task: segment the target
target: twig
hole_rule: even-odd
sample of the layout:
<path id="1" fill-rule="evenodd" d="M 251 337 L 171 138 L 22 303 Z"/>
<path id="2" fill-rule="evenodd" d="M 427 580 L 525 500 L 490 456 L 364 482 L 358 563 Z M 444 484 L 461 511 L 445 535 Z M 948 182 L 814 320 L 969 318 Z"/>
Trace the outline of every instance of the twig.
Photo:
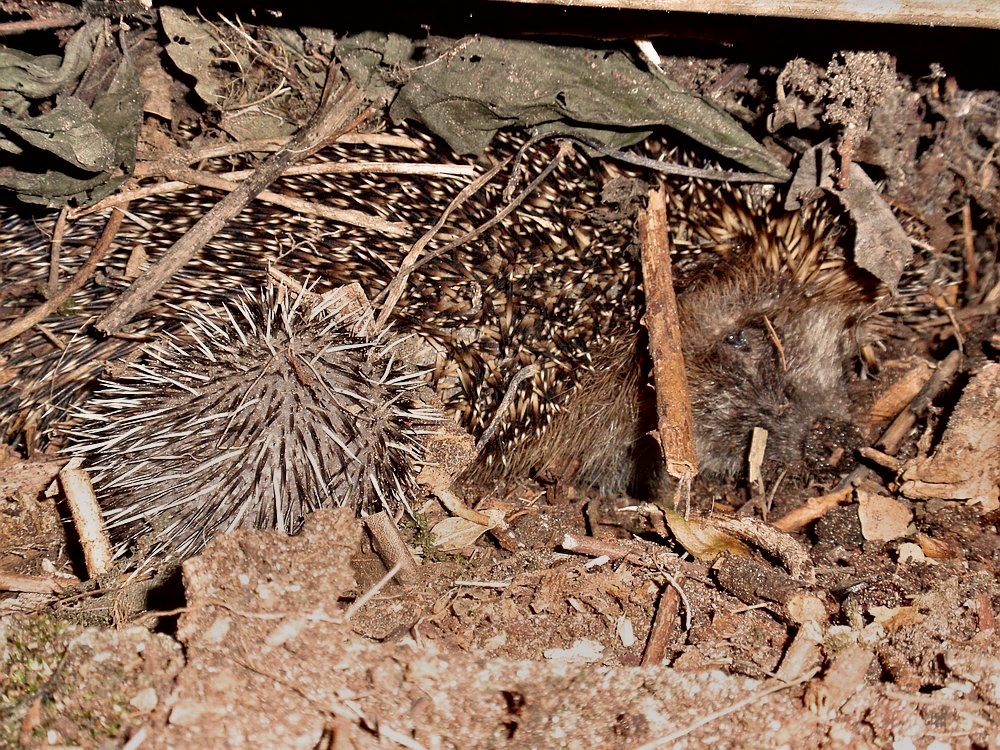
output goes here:
<path id="1" fill-rule="evenodd" d="M 820 667 L 822 663 L 822 654 L 821 647 L 823 642 L 824 632 L 823 624 L 815 620 L 808 620 L 801 625 L 784 655 L 775 675 L 779 680 L 786 681 L 795 679 L 806 672 Z"/>
<path id="2" fill-rule="evenodd" d="M 969 200 L 966 200 L 962 211 L 963 227 L 962 231 L 964 242 L 964 255 L 966 274 L 966 283 L 968 288 L 973 290 L 977 288 L 979 283 L 976 265 L 974 236 L 974 232 L 972 228 L 971 207 Z"/>
<path id="3" fill-rule="evenodd" d="M 642 550 L 638 549 L 632 549 L 617 541 L 598 539 L 594 537 L 588 537 L 566 534 L 558 545 L 558 549 L 582 555 L 593 557 L 607 557 L 611 560 L 620 560 L 640 557 Z M 652 567 L 647 562 L 647 567 Z"/>
<path id="4" fill-rule="evenodd" d="M 676 580 L 666 572 L 666 565 L 677 565 L 679 561 L 677 554 L 661 551 L 659 547 L 654 551 L 644 550 L 644 544 L 634 541 L 624 543 L 607 540 L 599 540 L 592 537 L 582 537 L 566 534 L 558 544 L 557 549 L 570 553 L 595 557 L 605 556 L 612 560 L 623 560 L 638 567 L 659 572 L 671 586 L 676 589 L 685 608 L 685 628 L 690 629 L 690 609 L 686 596 L 676 581 L 683 578 L 683 574 L 679 574 Z M 707 568 L 693 563 L 686 563 L 685 567 L 688 572 L 697 571 L 697 575 L 707 575 Z"/>
<path id="5" fill-rule="evenodd" d="M 110 217 L 102 235 L 92 253 L 71 280 L 60 288 L 59 292 L 30 312 L 0 330 L 0 344 L 7 342 L 39 323 L 65 303 L 90 277 L 108 252 L 120 226 L 124 215 L 120 210 L 115 210 Z"/>
<path id="6" fill-rule="evenodd" d="M 77 217 L 99 212 L 126 202 L 187 190 L 194 184 L 230 191 L 236 188 L 234 176 L 242 178 L 250 174 L 250 170 L 226 173 L 212 173 L 175 166 L 163 166 L 163 162 L 156 162 L 151 165 L 144 165 L 135 171 L 138 176 L 173 176 L 170 181 L 123 191 L 85 208 L 73 211 L 72 216 Z M 291 167 L 285 172 L 285 176 L 309 174 L 348 174 L 357 172 L 414 175 L 433 175 L 461 177 L 473 175 L 474 167 L 465 165 L 445 165 L 397 163 L 351 162 L 301 165 Z M 373 228 L 391 234 L 406 231 L 406 222 L 384 222 L 361 212 L 340 210 L 322 206 L 323 213 L 310 209 L 312 214 L 325 216 L 335 221 Z M 257 197 L 261 200 L 294 209 L 288 196 L 263 190 Z M 220 178 L 234 183 L 225 185 L 217 182 Z M 306 202 L 306 206 L 316 207 L 320 204 Z M 206 176 L 212 180 L 211 184 L 200 176 Z M 373 222 L 382 222 L 381 226 L 372 226 Z"/>
<path id="7" fill-rule="evenodd" d="M 668 585 L 661 597 L 651 628 L 645 651 L 642 657 L 641 666 L 660 664 L 663 660 L 676 621 L 682 593 L 680 587 L 684 581 L 684 576 L 680 575 L 675 579 L 669 579 Z"/>
<path id="8" fill-rule="evenodd" d="M 387 320 L 400 296 L 410 273 L 417 267 L 417 260 L 423 250 L 445 223 L 453 211 L 487 183 L 505 166 L 507 162 L 502 162 L 465 187 L 449 204 L 438 220 L 413 246 L 405 257 L 397 274 L 375 302 L 384 297 L 385 301 L 377 323 L 378 330 L 383 329 Z"/>
<path id="9" fill-rule="evenodd" d="M 483 186 L 505 166 L 507 162 L 502 162 L 485 174 L 480 179 L 466 187 L 451 203 L 436 225 L 421 238 L 404 260 L 403 265 L 397 275 L 376 301 L 383 297 L 387 300 L 377 322 L 380 329 L 384 327 L 396 302 L 401 295 L 410 273 L 430 261 L 465 244 L 488 230 L 503 220 L 519 206 L 559 165 L 572 150 L 572 146 L 568 141 L 564 141 L 553 159 L 539 175 L 512 201 L 506 205 L 492 218 L 478 227 L 417 261 L 419 253 L 443 225 L 447 217 L 458 205 Z"/>
<path id="10" fill-rule="evenodd" d="M 284 171 L 282 176 L 368 173 L 373 174 L 433 175 L 439 176 L 472 177 L 475 173 L 475 167 L 471 165 L 437 164 L 395 162 L 352 161 L 354 162 L 325 162 L 295 165 L 291 166 Z M 158 161 L 145 163 L 137 167 L 135 173 L 135 177 L 165 177 L 175 179 L 187 179 L 195 175 L 208 175 L 234 183 L 249 178 L 256 170 L 243 170 L 220 173 L 180 168 L 163 162 Z M 202 184 L 196 180 L 192 180 L 193 184 Z"/>
<path id="11" fill-rule="evenodd" d="M 511 584 L 513 580 L 497 581 L 475 581 L 458 579 L 452 582 L 452 585 L 458 587 L 472 587 L 494 589 L 507 589 Z"/>
<path id="12" fill-rule="evenodd" d="M 876 443 L 891 455 L 898 451 L 903 439 L 916 420 L 916 417 L 929 407 L 932 401 L 950 384 L 957 373 L 962 362 L 962 354 L 956 350 L 951 352 L 945 359 L 939 362 L 933 373 L 920 392 L 889 426 Z"/>
<path id="13" fill-rule="evenodd" d="M 292 136 L 279 136 L 265 138 L 234 141 L 188 149 L 176 148 L 167 150 L 161 160 L 178 164 L 194 164 L 202 161 L 245 153 L 260 152 L 275 152 L 292 140 Z M 373 134 L 357 133 L 345 133 L 330 141 L 340 144 L 358 144 L 382 146 L 392 148 L 418 150 L 424 147 L 424 143 L 408 136 L 380 133 Z"/>
<path id="14" fill-rule="evenodd" d="M 171 181 L 121 191 L 85 208 L 75 209 L 71 211 L 73 218 L 76 218 L 103 211 L 109 208 L 117 208 L 134 200 L 140 201 L 153 196 L 167 194 L 184 190 L 190 189 L 190 183 L 178 181 Z"/>
<path id="15" fill-rule="evenodd" d="M 851 501 L 854 487 L 847 486 L 823 496 L 809 498 L 803 505 L 793 510 L 781 518 L 774 521 L 772 525 L 782 532 L 791 533 L 798 531 L 837 507 Z"/>
<path id="16" fill-rule="evenodd" d="M 407 222 L 393 222 L 369 215 L 357 210 L 337 209 L 320 204 L 262 189 L 255 197 L 259 200 L 286 208 L 297 213 L 355 225 L 396 236 L 408 234 L 411 228 Z M 236 192 L 241 184 L 227 176 L 186 168 L 164 169 L 163 174 L 170 179 L 220 190 Z M 252 170 L 242 174 L 254 174 Z"/>
<path id="17" fill-rule="evenodd" d="M 219 18 L 243 39 L 244 44 L 262 60 L 263 64 L 269 66 L 283 76 L 301 87 L 301 77 L 291 68 L 284 64 L 273 55 L 245 31 L 243 24 L 238 18 L 235 24 L 219 12 Z M 300 92 L 304 97 L 308 96 L 306 90 Z M 310 99 L 315 100 L 314 94 Z"/>
<path id="18" fill-rule="evenodd" d="M 665 188 L 650 189 L 648 207 L 639 217 L 643 278 L 646 300 L 646 312 L 642 321 L 649 333 L 649 350 L 652 357 L 656 394 L 658 439 L 665 459 L 668 473 L 675 478 L 690 477 L 697 473 L 698 465 L 693 436 L 693 419 L 681 345 L 679 316 L 673 286 L 666 209 Z"/>
<path id="19" fill-rule="evenodd" d="M 344 621 L 348 622 L 352 619 L 353 615 L 379 593 L 401 570 L 404 566 L 404 560 L 399 560 L 395 564 L 382 578 L 363 595 L 360 597 L 349 607 L 344 616 Z"/>
<path id="20" fill-rule="evenodd" d="M 384 723 L 379 722 L 377 729 L 379 735 L 391 740 L 404 747 L 414 750 L 425 750 L 425 746 L 405 734 L 394 730 Z"/>
<path id="21" fill-rule="evenodd" d="M 122 748 L 122 750 L 138 750 L 144 743 L 147 738 L 149 730 L 149 726 L 142 726 L 129 740 Z"/>
<path id="22" fill-rule="evenodd" d="M 142 275 L 97 321 L 96 328 L 107 334 L 115 333 L 147 304 L 154 294 L 181 268 L 230 220 L 240 213 L 251 200 L 278 177 L 289 165 L 303 158 L 340 132 L 348 130 L 359 120 L 368 115 L 367 111 L 352 122 L 351 117 L 364 100 L 364 93 L 330 67 L 320 106 L 311 119 L 287 145 L 267 159 L 252 177 L 242 183 L 218 203 L 166 252 L 162 258 Z"/>
<path id="23" fill-rule="evenodd" d="M 506 205 L 491 219 L 468 233 L 426 256 L 413 267 L 417 268 L 446 253 L 463 245 L 482 234 L 501 222 L 508 216 L 535 191 L 562 162 L 573 149 L 572 144 L 568 141 L 564 141 L 550 163 L 515 199 Z"/>
<path id="24" fill-rule="evenodd" d="M 517 387 L 525 380 L 538 374 L 541 370 L 538 364 L 534 363 L 524 367 L 513 377 L 501 402 L 497 409 L 493 419 L 476 444 L 476 452 L 480 454 L 492 438 L 500 425 L 505 421 L 507 412 L 514 397 Z"/>
<path id="25" fill-rule="evenodd" d="M 368 516 L 363 519 L 364 525 L 371 536 L 374 549 L 384 564 L 388 567 L 399 568 L 397 574 L 401 583 L 411 583 L 417 575 L 417 566 L 408 548 L 401 538 L 398 530 L 389 515 L 385 511 L 381 511 Z"/>
<path id="26" fill-rule="evenodd" d="M 51 594 L 60 594 L 66 586 L 81 583 L 75 576 L 67 579 L 59 579 L 48 576 L 32 576 L 9 573 L 0 573 L 0 591 Z"/>
<path id="27" fill-rule="evenodd" d="M 819 670 L 813 670 L 797 680 L 787 683 L 777 684 L 753 694 L 725 708 L 707 715 L 701 718 L 686 728 L 660 738 L 639 747 L 638 750 L 655 750 L 679 739 L 692 732 L 698 728 L 730 714 L 744 707 L 761 700 L 770 695 L 799 685 L 811 679 Z"/>
<path id="28" fill-rule="evenodd" d="M 51 245 L 49 277 L 48 282 L 47 297 L 58 293 L 60 284 L 59 273 L 61 250 L 65 232 L 69 210 L 68 207 L 63 207 L 60 211 L 54 227 Z"/>
<path id="29" fill-rule="evenodd" d="M 632 153 L 609 148 L 596 139 L 572 133 L 567 133 L 560 136 L 574 139 L 604 156 L 623 162 L 661 173 L 714 181 L 736 183 L 776 183 L 782 181 L 771 175 L 757 172 L 737 172 L 708 168 L 700 168 L 662 161 L 637 155 Z"/>
<path id="30" fill-rule="evenodd" d="M 0 37 L 54 28 L 61 28 L 74 26 L 80 22 L 83 17 L 83 13 L 71 13 L 71 14 L 49 18 L 41 18 L 29 20 L 4 23 L 0 24 Z"/>
<path id="31" fill-rule="evenodd" d="M 60 473 L 60 483 L 70 508 L 76 530 L 83 549 L 87 569 L 91 579 L 103 575 L 110 569 L 112 557 L 110 543 L 105 530 L 101 513 L 87 471 L 77 468 L 65 468 Z"/>

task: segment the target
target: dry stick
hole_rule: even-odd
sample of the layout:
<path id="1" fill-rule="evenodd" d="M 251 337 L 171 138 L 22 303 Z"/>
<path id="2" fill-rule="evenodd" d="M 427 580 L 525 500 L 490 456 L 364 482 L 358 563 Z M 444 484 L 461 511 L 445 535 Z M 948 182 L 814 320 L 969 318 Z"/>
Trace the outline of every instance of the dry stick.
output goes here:
<path id="1" fill-rule="evenodd" d="M 777 678 L 785 682 L 793 681 L 802 675 L 814 670 L 822 664 L 822 646 L 825 630 L 821 622 L 814 620 L 807 620 L 798 630 L 791 643 L 787 649 L 775 674 Z"/>
<path id="2" fill-rule="evenodd" d="M 258 200 L 283 207 L 301 214 L 315 216 L 333 221 L 359 226 L 395 236 L 408 234 L 411 228 L 407 222 L 392 222 L 356 210 L 332 208 L 319 203 L 304 200 L 262 189 L 256 196 Z M 198 185 L 224 191 L 236 191 L 242 183 L 220 175 L 186 168 L 164 169 L 163 174 L 170 179 L 182 181 L 192 185 Z"/>
<path id="3" fill-rule="evenodd" d="M 455 209 L 486 184 L 506 165 L 505 161 L 500 163 L 464 188 L 449 204 L 438 220 L 413 246 L 404 259 L 397 274 L 379 297 L 385 297 L 385 301 L 376 324 L 378 331 L 383 329 L 396 303 L 401 295 L 410 274 L 416 267 L 420 254 L 441 228 Z"/>
<path id="4" fill-rule="evenodd" d="M 918 415 L 928 408 L 931 403 L 952 380 L 958 371 L 962 361 L 962 354 L 953 350 L 946 358 L 938 363 L 935 370 L 916 398 L 895 418 L 876 443 L 885 449 L 888 454 L 893 455 L 898 451 L 903 439 L 915 422 Z"/>
<path id="5" fill-rule="evenodd" d="M 393 575 L 397 575 L 401 583 L 411 583 L 416 576 L 418 567 L 406 545 L 401 538 L 398 530 L 393 521 L 384 510 L 364 518 L 364 524 L 371 536 L 374 548 L 385 566 L 394 570 L 398 564 L 399 570 Z"/>
<path id="6" fill-rule="evenodd" d="M 903 439 L 916 421 L 917 417 L 953 378 L 961 362 L 961 354 L 954 350 L 945 360 L 941 361 L 927 380 L 920 376 L 919 381 L 906 385 L 908 391 L 920 384 L 919 393 L 907 396 L 907 405 L 899 410 L 895 418 L 874 444 L 884 447 L 885 453 L 869 448 L 862 448 L 860 452 L 863 457 L 880 463 L 893 471 L 898 471 L 900 464 L 892 460 Z M 859 466 L 846 477 L 835 491 L 826 495 L 808 499 L 804 505 L 793 510 L 772 524 L 775 528 L 788 533 L 799 531 L 839 506 L 850 502 L 853 498 L 854 486 L 872 472 L 868 466 Z"/>
<path id="7" fill-rule="evenodd" d="M 496 214 L 493 218 L 456 240 L 426 256 L 413 266 L 417 268 L 446 253 L 468 242 L 487 231 L 507 217 L 532 194 L 573 150 L 572 142 L 563 140 L 557 153 L 545 168 L 521 193 Z"/>
<path id="8" fill-rule="evenodd" d="M 603 156 L 622 162 L 660 173 L 721 182 L 741 183 L 774 183 L 778 181 L 774 176 L 758 172 L 734 172 L 726 170 L 699 168 L 642 156 L 629 152 L 609 148 L 597 139 L 577 134 L 566 134 L 566 137 L 572 138 Z"/>
<path id="9" fill-rule="evenodd" d="M 658 571 L 673 585 L 672 580 L 665 571 L 666 565 L 676 565 L 680 558 L 675 554 L 645 549 L 648 545 L 635 542 L 624 543 L 566 534 L 556 547 L 561 551 L 592 557 L 606 556 L 611 560 L 624 560 L 637 567 Z M 707 575 L 709 569 L 697 566 L 703 575 Z M 678 592 L 684 602 L 683 590 L 676 586 Z M 688 621 L 685 627 L 691 626 Z M 689 611 L 686 620 L 690 617 Z"/>
<path id="10" fill-rule="evenodd" d="M 86 566 L 91 579 L 103 575 L 110 569 L 112 557 L 110 544 L 104 527 L 102 515 L 87 472 L 78 468 L 65 468 L 59 473 L 60 483 L 69 506 L 85 557 Z"/>
<path id="11" fill-rule="evenodd" d="M 319 107 L 310 120 L 288 144 L 265 161 L 253 176 L 242 183 L 208 212 L 120 297 L 97 321 L 96 326 L 102 332 L 109 334 L 115 333 L 147 304 L 156 292 L 178 271 L 197 254 L 204 245 L 230 220 L 240 213 L 253 198 L 276 179 L 289 165 L 303 158 L 326 141 L 353 126 L 351 116 L 362 103 L 364 98 L 363 92 L 341 76 L 337 70 L 331 67 Z"/>
<path id="12" fill-rule="evenodd" d="M 0 24 L 0 37 L 53 28 L 62 28 L 77 25 L 81 20 L 84 14 L 78 13 L 71 14 L 49 18 L 44 18 L 4 23 Z"/>
<path id="13" fill-rule="evenodd" d="M 120 192 L 83 209 L 72 211 L 74 218 L 102 211 L 125 202 L 187 190 L 194 184 L 230 191 L 236 187 L 236 183 L 222 185 L 217 181 L 221 178 L 229 182 L 235 177 L 243 178 L 252 174 L 252 170 L 224 173 L 211 173 L 174 166 L 164 166 L 161 161 L 136 168 L 136 177 L 172 176 L 171 181 L 146 186 Z M 471 176 L 475 170 L 472 166 L 398 163 L 349 162 L 299 165 L 286 169 L 285 176 L 308 174 L 339 174 L 360 172 L 416 175 Z M 357 211 L 345 211 L 323 207 L 324 214 L 336 221 L 368 227 L 372 221 L 382 221 Z M 277 199 L 271 200 L 277 194 L 264 190 L 258 195 L 258 199 L 298 210 L 298 205 L 291 205 L 289 197 L 279 194 Z M 406 222 L 386 223 L 389 227 L 404 227 Z M 209 183 L 202 179 L 205 174 L 215 182 Z M 307 206 L 314 207 L 319 204 L 303 202 Z M 364 218 L 359 222 L 353 219 L 359 216 Z M 319 213 L 313 209 L 309 209 L 313 213 Z"/>
<path id="14" fill-rule="evenodd" d="M 881 393 L 875 399 L 858 425 L 865 436 L 873 436 L 884 431 L 885 427 L 909 406 L 919 394 L 932 376 L 933 370 L 930 362 L 921 357 L 911 364 L 903 375 L 897 378 Z"/>
<path id="15" fill-rule="evenodd" d="M 7 342 L 39 323 L 65 303 L 91 276 L 110 248 L 124 217 L 123 213 L 116 209 L 110 217 L 102 235 L 88 259 L 70 281 L 61 287 L 58 293 L 32 311 L 0 330 L 0 344 Z"/>
<path id="16" fill-rule="evenodd" d="M 236 141 L 190 149 L 173 148 L 162 154 L 162 160 L 176 164 L 193 164 L 204 160 L 254 152 L 274 152 L 292 140 L 291 136 L 274 137 Z M 381 133 L 377 134 L 345 133 L 335 139 L 337 144 L 360 144 L 384 146 L 394 148 L 417 150 L 425 146 L 422 141 L 406 136 Z"/>
<path id="17" fill-rule="evenodd" d="M 461 246 L 490 229 L 508 216 L 552 173 L 572 150 L 572 144 L 566 141 L 561 144 L 558 152 L 546 168 L 512 201 L 499 211 L 493 218 L 459 238 L 417 261 L 418 254 L 443 225 L 448 215 L 459 205 L 496 175 L 510 160 L 503 161 L 467 187 L 453 200 L 435 226 L 427 232 L 408 254 L 400 270 L 390 284 L 376 299 L 387 298 L 378 320 L 378 326 L 384 327 L 395 304 L 401 295 L 410 273 L 417 268 L 453 249 Z"/>
<path id="18" fill-rule="evenodd" d="M 788 533 L 794 533 L 804 528 L 838 506 L 850 502 L 853 496 L 853 486 L 847 486 L 823 496 L 809 498 L 803 505 L 791 511 L 781 518 L 774 521 L 772 525 L 779 530 Z"/>
<path id="19" fill-rule="evenodd" d="M 67 579 L 58 579 L 51 577 L 29 576 L 10 573 L 0 573 L 0 591 L 7 592 L 51 594 L 60 594 L 66 586 L 79 584 L 81 582 L 75 576 Z"/>
<path id="20" fill-rule="evenodd" d="M 443 176 L 472 177 L 476 173 L 473 165 L 397 162 L 352 161 L 353 162 L 325 162 L 294 165 L 285 170 L 284 176 L 367 173 L 378 174 L 430 175 Z M 255 172 L 251 169 L 226 172 L 206 172 L 202 170 L 185 169 L 174 165 L 161 162 L 147 162 L 136 168 L 135 176 L 140 178 L 151 177 L 169 177 L 173 175 L 185 175 L 174 179 L 186 179 L 190 175 L 207 175 L 233 182 L 244 180 Z"/>
<path id="21" fill-rule="evenodd" d="M 393 566 L 377 583 L 360 597 L 349 607 L 344 616 L 344 621 L 349 622 L 355 613 L 368 603 L 373 598 L 401 571 L 405 564 L 403 560 L 399 560 Z"/>
<path id="22" fill-rule="evenodd" d="M 173 181 L 159 183 L 143 187 L 124 190 L 87 207 L 73 210 L 72 217 L 77 218 L 109 209 L 118 207 L 123 203 L 128 203 L 134 201 L 140 201 L 151 197 L 190 189 L 191 185 L 186 182 Z"/>
<path id="23" fill-rule="evenodd" d="M 643 283 L 646 299 L 646 311 L 643 321 L 649 333 L 649 349 L 653 359 L 656 394 L 659 440 L 670 475 L 684 482 L 697 474 L 698 467 L 693 438 L 693 419 L 682 351 L 679 318 L 673 285 L 666 211 L 665 188 L 649 190 L 647 208 L 640 216 L 639 224 L 642 258 Z"/>
<path id="24" fill-rule="evenodd" d="M 792 682 L 773 685 L 750 695 L 732 704 L 725 708 L 702 717 L 687 727 L 656 739 L 639 747 L 637 750 L 653 750 L 664 747 L 701 727 L 735 712 L 770 695 L 796 686 L 806 682 L 814 676 L 818 670 L 814 670 Z"/>
<path id="25" fill-rule="evenodd" d="M 533 363 L 524 367 L 513 377 L 501 402 L 497 409 L 493 419 L 487 428 L 480 437 L 475 446 L 477 454 L 482 452 L 502 423 L 513 399 L 517 388 L 522 382 L 541 373 L 541 368 L 537 363 Z"/>
<path id="26" fill-rule="evenodd" d="M 966 271 L 966 282 L 969 289 L 976 289 L 978 286 L 978 278 L 976 264 L 974 238 L 974 232 L 972 228 L 971 217 L 971 203 L 966 199 L 962 213 L 963 222 L 964 256 Z"/>
<path id="27" fill-rule="evenodd" d="M 642 657 L 641 666 L 657 665 L 662 662 L 676 622 L 681 596 L 679 588 L 684 582 L 684 575 L 678 575 L 675 580 L 676 586 L 668 585 L 662 595 L 652 625 L 646 647 Z"/>
<path id="28" fill-rule="evenodd" d="M 50 264 L 47 295 L 50 296 L 58 293 L 60 281 L 59 278 L 59 269 L 62 245 L 64 237 L 69 210 L 67 206 L 62 208 L 54 226 L 50 256 Z"/>

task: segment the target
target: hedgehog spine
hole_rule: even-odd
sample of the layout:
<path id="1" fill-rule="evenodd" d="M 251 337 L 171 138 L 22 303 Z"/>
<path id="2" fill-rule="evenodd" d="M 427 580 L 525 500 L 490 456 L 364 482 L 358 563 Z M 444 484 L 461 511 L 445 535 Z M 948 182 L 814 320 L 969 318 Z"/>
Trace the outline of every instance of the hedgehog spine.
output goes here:
<path id="1" fill-rule="evenodd" d="M 248 292 L 217 321 L 207 313 L 192 313 L 183 326 L 190 340 L 167 334 L 161 342 L 143 346 L 138 361 L 127 364 L 124 376 L 103 382 L 96 396 L 80 412 L 73 453 L 90 457 L 96 490 L 102 495 L 108 526 L 127 538 L 134 536 L 141 521 L 158 530 L 157 552 L 172 552 L 182 558 L 195 553 L 213 534 L 247 526 L 295 532 L 306 512 L 334 505 L 349 505 L 364 513 L 407 506 L 415 493 L 411 468 L 422 460 L 420 428 L 436 418 L 436 413 L 414 400 L 412 391 L 422 384 L 421 374 L 399 364 L 384 336 L 369 340 L 355 336 L 342 312 L 304 303 L 304 294 L 282 299 L 272 284 L 256 295 Z"/>

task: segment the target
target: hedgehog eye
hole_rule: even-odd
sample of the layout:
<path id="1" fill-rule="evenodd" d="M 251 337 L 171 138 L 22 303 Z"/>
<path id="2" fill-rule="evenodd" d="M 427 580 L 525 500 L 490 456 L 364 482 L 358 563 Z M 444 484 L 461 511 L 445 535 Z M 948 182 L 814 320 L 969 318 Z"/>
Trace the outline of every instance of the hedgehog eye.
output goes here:
<path id="1" fill-rule="evenodd" d="M 750 343 L 745 330 L 741 330 L 728 334 L 724 339 L 724 343 L 739 351 L 747 351 L 750 347 Z"/>

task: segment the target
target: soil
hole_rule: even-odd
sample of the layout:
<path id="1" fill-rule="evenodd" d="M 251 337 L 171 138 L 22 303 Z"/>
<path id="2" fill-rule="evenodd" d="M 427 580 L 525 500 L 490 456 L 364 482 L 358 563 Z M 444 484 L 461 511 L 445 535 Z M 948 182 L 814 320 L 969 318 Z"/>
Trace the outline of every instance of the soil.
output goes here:
<path id="1" fill-rule="evenodd" d="M 673 497 L 647 504 L 540 481 L 469 493 L 468 504 L 504 517 L 492 530 L 466 525 L 467 541 L 446 552 L 429 531 L 451 514 L 434 499 L 400 522 L 402 541 L 419 562 L 390 579 L 385 553 L 348 509 L 317 510 L 294 537 L 271 531 L 240 531 L 219 537 L 181 567 L 121 565 L 89 580 L 65 501 L 52 483 L 63 462 L 54 456 L 7 456 L 2 466 L 0 530 L 0 635 L 0 747 L 298 747 L 841 748 L 1000 748 L 1000 653 L 996 617 L 1000 604 L 1000 439 L 996 243 L 1000 93 L 966 89 L 937 65 L 905 76 L 887 53 L 844 53 L 829 60 L 790 59 L 776 68 L 715 57 L 664 57 L 664 72 L 681 85 L 770 132 L 764 142 L 780 155 L 795 138 L 813 146 L 828 131 L 842 160 L 865 164 L 918 253 L 902 283 L 926 286 L 879 357 L 879 387 L 863 398 L 857 426 L 869 446 L 858 464 L 768 487 L 767 501 L 744 486 L 694 482 L 691 516 L 673 513 Z M 167 65 L 159 37 L 152 33 L 136 60 L 151 65 L 140 78 L 161 111 L 146 118 L 144 142 L 160 141 L 193 112 L 191 81 Z M 892 422 L 899 438 L 882 434 Z"/>

